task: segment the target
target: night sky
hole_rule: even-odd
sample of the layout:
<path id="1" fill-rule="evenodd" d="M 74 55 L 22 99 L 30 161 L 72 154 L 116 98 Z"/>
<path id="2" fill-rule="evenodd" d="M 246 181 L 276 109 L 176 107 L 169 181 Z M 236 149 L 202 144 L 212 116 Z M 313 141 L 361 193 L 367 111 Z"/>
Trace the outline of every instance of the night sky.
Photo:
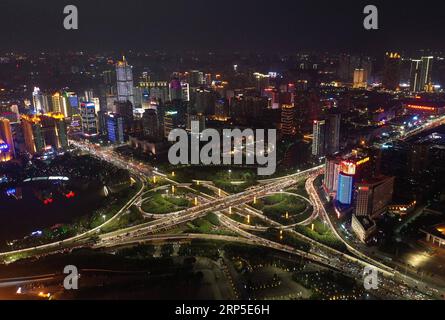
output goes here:
<path id="1" fill-rule="evenodd" d="M 62 49 L 91 50 L 126 50 L 130 49 L 167 50 L 174 52 L 193 50 L 278 52 L 286 53 L 295 50 L 328 50 L 360 52 L 377 52 L 381 50 L 445 49 L 445 4 L 443 0 L 415 1 L 388 0 L 384 1 L 340 0 L 333 1 L 303 0 L 150 0 L 0 0 L 0 50 L 35 50 Z M 362 12 L 365 4 L 375 4 L 379 9 L 380 31 L 365 31 L 362 25 L 364 16 Z M 63 29 L 63 7 L 68 4 L 78 5 L 80 18 L 79 31 L 67 31 Z"/>

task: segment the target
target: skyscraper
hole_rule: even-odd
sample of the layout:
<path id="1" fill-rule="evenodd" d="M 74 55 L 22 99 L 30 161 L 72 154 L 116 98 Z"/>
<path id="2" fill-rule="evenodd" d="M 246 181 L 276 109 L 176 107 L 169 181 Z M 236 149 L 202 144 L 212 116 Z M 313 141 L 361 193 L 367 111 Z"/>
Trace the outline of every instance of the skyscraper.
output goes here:
<path id="1" fill-rule="evenodd" d="M 295 106 L 292 104 L 283 104 L 281 108 L 281 132 L 283 136 L 295 136 L 297 132 L 296 128 L 295 117 Z"/>
<path id="2" fill-rule="evenodd" d="M 384 88 L 390 90 L 396 90 L 399 88 L 400 80 L 400 74 L 401 58 L 400 54 L 396 53 L 388 53 L 387 51 L 385 58 L 383 75 L 383 79 L 382 83 Z"/>
<path id="3" fill-rule="evenodd" d="M 33 93 L 32 94 L 32 98 L 34 110 L 34 113 L 43 113 L 47 111 L 44 110 L 44 106 L 43 95 L 38 87 L 34 87 Z"/>
<path id="4" fill-rule="evenodd" d="M 419 86 L 420 84 L 420 90 L 418 91 L 424 91 L 426 90 L 426 86 L 431 83 L 431 78 L 432 66 L 434 57 L 430 56 L 425 56 L 421 58 L 421 64 L 420 81 Z"/>
<path id="5" fill-rule="evenodd" d="M 158 116 L 155 109 L 146 109 L 144 113 L 142 119 L 142 123 L 144 135 L 150 138 L 157 140 L 159 137 L 159 125 Z"/>
<path id="6" fill-rule="evenodd" d="M 413 92 L 418 92 L 422 91 L 421 84 L 421 60 L 411 60 L 410 79 L 410 91 Z"/>
<path id="7" fill-rule="evenodd" d="M 169 87 L 169 96 L 171 101 L 177 100 L 181 100 L 183 99 L 182 94 L 182 87 L 181 83 L 179 79 L 176 78 L 171 80 Z"/>
<path id="8" fill-rule="evenodd" d="M 63 149 L 68 146 L 68 142 L 65 119 L 63 115 L 59 113 L 51 113 L 49 114 L 34 116 L 22 116 L 22 125 L 24 136 L 26 150 L 32 155 L 43 152 L 45 148 Z"/>
<path id="9" fill-rule="evenodd" d="M 127 62 L 124 56 L 122 61 L 118 61 L 116 65 L 117 90 L 117 101 L 122 102 L 130 101 L 133 106 L 134 104 L 133 81 L 133 77 L 132 68 Z"/>
<path id="10" fill-rule="evenodd" d="M 354 176 L 348 174 L 344 172 L 340 172 L 339 176 L 338 177 L 338 185 L 337 189 L 336 200 L 340 203 L 344 205 L 351 205 L 352 203 L 353 190 L 354 180 Z"/>
<path id="11" fill-rule="evenodd" d="M 315 120 L 313 123 L 313 140 L 312 151 L 312 155 L 316 157 L 323 157 L 325 154 L 325 139 L 326 125 L 326 121 L 324 120 Z"/>
<path id="12" fill-rule="evenodd" d="M 15 154 L 14 142 L 13 139 L 11 127 L 10 122 L 8 119 L 4 118 L 0 118 L 0 162 L 8 161 L 14 158 Z"/>
<path id="13" fill-rule="evenodd" d="M 325 153 L 331 155 L 339 152 L 340 146 L 340 131 L 341 119 L 341 115 L 337 113 L 332 113 L 327 116 L 327 124 L 325 134 Z"/>
<path id="14" fill-rule="evenodd" d="M 80 112 L 82 123 L 82 133 L 86 136 L 93 136 L 98 134 L 98 124 L 95 104 L 90 102 L 83 102 L 80 106 Z"/>
<path id="15" fill-rule="evenodd" d="M 125 141 L 124 131 L 125 121 L 124 117 L 118 114 L 109 113 L 107 116 L 107 125 L 108 139 L 113 143 L 124 143 Z"/>
<path id="16" fill-rule="evenodd" d="M 68 100 L 66 96 L 62 95 L 58 92 L 54 94 L 53 94 L 51 98 L 52 104 L 52 109 L 51 111 L 55 113 L 59 113 L 63 114 L 64 117 L 71 117 L 72 113 L 71 107 Z"/>
<path id="17" fill-rule="evenodd" d="M 204 84 L 204 76 L 203 72 L 197 70 L 193 70 L 188 73 L 189 81 L 188 81 L 191 87 L 194 88 L 199 87 Z"/>
<path id="18" fill-rule="evenodd" d="M 368 182 L 357 183 L 356 188 L 355 211 L 355 215 L 360 216 L 374 217 L 380 214 L 385 210 L 392 200 L 394 189 L 394 182 L 395 178 L 393 177 L 380 176 L 376 178 L 366 181 Z"/>
<path id="19" fill-rule="evenodd" d="M 353 88 L 358 89 L 365 89 L 367 86 L 367 73 L 364 69 L 360 68 L 361 69 L 356 69 L 354 70 L 353 79 Z"/>
<path id="20" fill-rule="evenodd" d="M 330 156 L 326 158 L 324 182 L 323 183 L 324 187 L 328 193 L 333 193 L 337 191 L 338 185 L 338 178 L 340 171 L 340 166 L 341 158 L 339 157 L 332 157 Z"/>

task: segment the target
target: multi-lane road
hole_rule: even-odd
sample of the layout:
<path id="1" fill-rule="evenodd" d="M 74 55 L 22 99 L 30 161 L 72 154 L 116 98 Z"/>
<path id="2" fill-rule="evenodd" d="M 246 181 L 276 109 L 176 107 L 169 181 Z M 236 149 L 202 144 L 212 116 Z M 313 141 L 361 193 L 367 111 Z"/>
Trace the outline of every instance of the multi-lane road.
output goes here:
<path id="1" fill-rule="evenodd" d="M 191 221 L 204 216 L 209 212 L 216 212 L 224 226 L 238 234 L 237 241 L 244 241 L 250 244 L 264 246 L 292 254 L 296 254 L 353 275 L 358 279 L 363 278 L 363 267 L 371 265 L 381 272 L 382 276 L 381 283 L 384 290 L 394 289 L 396 285 L 408 298 L 419 299 L 433 297 L 439 297 L 441 293 L 435 292 L 416 279 L 403 276 L 393 269 L 378 261 L 367 256 L 346 242 L 337 232 L 314 185 L 314 179 L 323 172 L 323 165 L 304 171 L 282 177 L 260 181 L 261 184 L 238 194 L 229 195 L 224 193 L 221 197 L 201 201 L 198 205 L 163 217 L 150 222 L 104 234 L 100 234 L 101 226 L 75 237 L 59 242 L 33 248 L 4 253 L 0 253 L 0 258 L 5 258 L 21 253 L 32 255 L 45 254 L 49 252 L 72 246 L 81 245 L 81 240 L 99 236 L 99 241 L 94 247 L 111 247 L 134 243 L 139 243 L 153 239 L 161 239 L 156 233 L 169 230 L 175 226 Z M 246 204 L 252 202 L 254 198 L 260 198 L 274 192 L 280 192 L 294 185 L 302 179 L 306 179 L 306 187 L 314 211 L 312 218 L 319 216 L 324 219 L 336 236 L 346 244 L 350 254 L 339 252 L 316 241 L 290 230 L 294 235 L 311 244 L 310 252 L 304 252 L 278 242 L 265 239 L 247 231 L 255 231 L 255 229 L 248 230 L 228 217 L 227 213 L 233 208 L 243 211 L 247 214 L 252 214 L 253 208 L 249 208 Z M 82 142 L 70 142 L 77 147 L 99 158 L 129 170 L 132 174 L 143 179 L 156 175 L 161 175 L 172 184 L 177 184 L 155 169 L 145 164 L 128 159 L 119 155 L 110 148 L 102 148 Z M 141 202 L 145 184 L 137 193 L 112 219 L 116 219 L 127 211 L 130 206 Z M 162 236 L 164 240 L 175 240 L 179 236 Z M 271 225 L 276 228 L 290 229 L 275 222 Z M 234 241 L 235 237 L 227 237 L 226 241 Z M 186 239 L 200 236 L 185 235 Z M 255 214 L 261 217 L 261 213 L 255 212 Z"/>

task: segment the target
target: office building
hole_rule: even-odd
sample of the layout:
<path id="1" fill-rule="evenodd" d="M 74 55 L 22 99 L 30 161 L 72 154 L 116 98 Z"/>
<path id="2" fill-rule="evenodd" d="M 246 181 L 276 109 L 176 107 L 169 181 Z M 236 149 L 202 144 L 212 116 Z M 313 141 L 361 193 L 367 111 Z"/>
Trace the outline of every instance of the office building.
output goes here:
<path id="1" fill-rule="evenodd" d="M 313 136 L 312 155 L 315 157 L 321 157 L 325 156 L 325 139 L 326 125 L 326 121 L 324 120 L 315 120 L 313 123 Z"/>
<path id="2" fill-rule="evenodd" d="M 325 169 L 325 173 L 323 185 L 327 193 L 331 194 L 336 192 L 338 187 L 338 179 L 340 171 L 340 167 L 341 159 L 340 157 L 327 156 L 329 157 L 326 157 Z"/>
<path id="3" fill-rule="evenodd" d="M 125 121 L 124 117 L 118 114 L 109 113 L 106 117 L 107 125 L 108 140 L 113 143 L 120 144 L 124 143 L 125 141 L 124 128 L 125 130 Z"/>
<path id="4" fill-rule="evenodd" d="M 427 88 L 428 85 L 431 84 L 431 77 L 433 61 L 434 57 L 430 56 L 426 56 L 421 58 L 421 65 L 420 80 L 419 87 L 420 85 L 419 91 L 428 91 Z"/>
<path id="5" fill-rule="evenodd" d="M 80 112 L 82 125 L 82 133 L 86 136 L 94 136 L 98 134 L 98 123 L 95 104 L 90 102 L 82 102 L 80 106 Z"/>
<path id="6" fill-rule="evenodd" d="M 160 131 L 158 117 L 156 110 L 152 109 L 146 109 L 142 117 L 142 123 L 144 135 L 149 138 L 156 140 L 158 140 Z"/>
<path id="7" fill-rule="evenodd" d="M 32 101 L 34 109 L 34 113 L 42 113 L 49 112 L 49 110 L 45 110 L 44 103 L 44 98 L 42 93 L 38 87 L 34 87 L 34 89 L 32 95 Z"/>
<path id="8" fill-rule="evenodd" d="M 294 104 L 282 104 L 281 109 L 281 134 L 284 136 L 295 136 L 297 133 L 296 125 L 295 121 L 296 113 L 296 108 Z"/>
<path id="9" fill-rule="evenodd" d="M 172 79 L 169 85 L 169 93 L 170 101 L 178 100 L 182 100 L 183 99 L 182 94 L 182 85 L 179 79 Z"/>
<path id="10" fill-rule="evenodd" d="M 196 70 L 192 70 L 187 74 L 188 76 L 188 82 L 190 85 L 190 87 L 195 88 L 202 86 L 204 83 L 204 76 L 203 72 Z"/>
<path id="11" fill-rule="evenodd" d="M 326 122 L 327 120 L 325 135 L 325 150 L 326 154 L 331 155 L 339 152 L 340 148 L 340 134 L 341 116 L 340 114 L 332 113 L 327 116 Z"/>
<path id="12" fill-rule="evenodd" d="M 52 148 L 56 150 L 65 149 L 68 145 L 68 141 L 65 117 L 60 113 L 49 113 L 49 114 L 30 116 L 26 115 L 22 116 L 22 125 L 25 143 L 26 151 L 32 155 L 43 152 L 48 149 Z"/>
<path id="13" fill-rule="evenodd" d="M 128 63 L 124 56 L 122 61 L 118 61 L 116 65 L 117 92 L 117 100 L 120 102 L 125 102 L 129 101 L 134 107 L 133 79 L 133 75 L 132 68 Z"/>
<path id="14" fill-rule="evenodd" d="M 368 217 L 364 216 L 357 216 L 353 213 L 351 223 L 351 228 L 357 237 L 361 242 L 366 243 L 366 242 L 369 238 L 376 230 L 376 225 L 374 221 Z"/>
<path id="15" fill-rule="evenodd" d="M 356 69 L 354 70 L 353 79 L 353 88 L 356 89 L 366 89 L 367 85 L 367 75 L 366 70 L 362 69 Z"/>
<path id="16" fill-rule="evenodd" d="M 338 176 L 338 184 L 336 196 L 336 199 L 340 204 L 345 205 L 350 205 L 352 204 L 353 192 L 354 180 L 354 176 L 340 171 L 339 175 Z"/>
<path id="17" fill-rule="evenodd" d="M 370 179 L 366 182 L 357 183 L 356 187 L 355 210 L 355 215 L 360 216 L 374 217 L 383 213 L 391 202 L 393 197 L 394 189 L 394 182 L 395 178 L 393 177 L 380 176 L 376 178 Z"/>
<path id="18" fill-rule="evenodd" d="M 63 95 L 58 92 L 57 92 L 51 96 L 52 105 L 51 112 L 56 113 L 60 113 L 66 118 L 71 117 L 72 113 L 72 110 L 67 97 Z"/>
<path id="19" fill-rule="evenodd" d="M 385 57 L 382 83 L 384 88 L 388 90 L 398 90 L 400 83 L 401 70 L 400 72 L 401 64 L 401 58 L 400 54 L 396 53 L 388 52 Z"/>
<path id="20" fill-rule="evenodd" d="M 11 127 L 10 121 L 9 120 L 4 118 L 0 118 L 0 162 L 3 162 L 11 160 L 15 157 L 15 150 L 13 137 Z"/>
<path id="21" fill-rule="evenodd" d="M 410 77 L 410 91 L 413 92 L 419 92 L 423 91 L 421 77 L 421 64 L 422 66 L 421 60 L 412 60 L 411 62 Z"/>

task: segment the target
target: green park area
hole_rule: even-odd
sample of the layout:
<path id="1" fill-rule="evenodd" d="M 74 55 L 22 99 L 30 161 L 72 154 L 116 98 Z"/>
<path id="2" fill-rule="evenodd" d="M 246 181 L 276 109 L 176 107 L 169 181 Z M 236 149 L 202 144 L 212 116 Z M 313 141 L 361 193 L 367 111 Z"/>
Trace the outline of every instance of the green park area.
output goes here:
<path id="1" fill-rule="evenodd" d="M 345 245 L 332 233 L 328 225 L 322 222 L 321 220 L 317 219 L 307 226 L 296 226 L 294 230 L 314 240 L 341 251 L 345 251 L 346 249 Z"/>
<path id="2" fill-rule="evenodd" d="M 148 177 L 146 181 L 146 185 L 145 189 L 148 190 L 149 190 L 160 187 L 166 185 L 170 184 L 171 183 L 164 178 L 165 177 L 157 176 L 151 176 L 153 177 Z"/>
<path id="3" fill-rule="evenodd" d="M 192 206 L 191 201 L 181 196 L 157 193 L 146 199 L 142 204 L 142 210 L 148 213 L 157 214 L 165 214 L 180 211 L 187 208 Z"/>
<path id="4" fill-rule="evenodd" d="M 229 231 L 221 227 L 221 225 L 218 216 L 214 213 L 210 212 L 206 216 L 197 219 L 191 222 L 187 223 L 187 229 L 183 232 L 188 233 L 213 234 L 221 235 L 236 236 L 236 234 Z"/>
<path id="5" fill-rule="evenodd" d="M 205 166 L 189 166 L 176 169 L 170 172 L 168 176 L 171 179 L 181 183 L 188 183 L 194 181 L 210 181 L 217 187 L 222 189 L 227 192 L 232 193 L 238 193 L 243 191 L 249 187 L 255 185 L 257 181 L 256 169 L 249 168 Z"/>
<path id="6" fill-rule="evenodd" d="M 295 224 L 303 221 L 309 218 L 312 214 L 311 205 L 301 198 L 293 195 L 282 193 L 277 193 L 258 200 L 257 198 L 256 203 L 251 203 L 252 206 L 257 209 L 262 211 L 269 218 L 280 223 L 287 225 Z"/>

